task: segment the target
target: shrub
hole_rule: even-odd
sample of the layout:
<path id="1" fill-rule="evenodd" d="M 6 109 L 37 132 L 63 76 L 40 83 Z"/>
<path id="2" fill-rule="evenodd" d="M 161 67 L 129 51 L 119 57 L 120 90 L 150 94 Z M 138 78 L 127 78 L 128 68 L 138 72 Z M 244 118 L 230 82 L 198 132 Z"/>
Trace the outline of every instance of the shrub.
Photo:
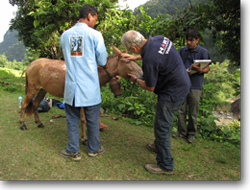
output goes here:
<path id="1" fill-rule="evenodd" d="M 152 127 L 154 122 L 155 108 L 157 100 L 157 96 L 153 93 L 147 91 L 143 89 L 137 84 L 135 84 L 125 79 L 121 79 L 122 93 L 123 94 L 115 98 L 107 85 L 101 88 L 102 94 L 102 103 L 101 105 L 104 109 L 106 113 L 116 113 L 114 114 L 125 116 L 128 121 L 134 124 L 140 125 L 141 124 Z"/>

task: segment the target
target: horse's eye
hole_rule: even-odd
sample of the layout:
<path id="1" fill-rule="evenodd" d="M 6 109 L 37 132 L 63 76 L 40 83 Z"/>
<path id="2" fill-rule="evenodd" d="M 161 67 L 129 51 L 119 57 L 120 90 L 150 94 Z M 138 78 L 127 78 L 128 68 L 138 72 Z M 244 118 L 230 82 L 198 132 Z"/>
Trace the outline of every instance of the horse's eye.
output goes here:
<path id="1" fill-rule="evenodd" d="M 127 60 L 126 63 L 127 64 L 131 62 L 130 60 Z"/>

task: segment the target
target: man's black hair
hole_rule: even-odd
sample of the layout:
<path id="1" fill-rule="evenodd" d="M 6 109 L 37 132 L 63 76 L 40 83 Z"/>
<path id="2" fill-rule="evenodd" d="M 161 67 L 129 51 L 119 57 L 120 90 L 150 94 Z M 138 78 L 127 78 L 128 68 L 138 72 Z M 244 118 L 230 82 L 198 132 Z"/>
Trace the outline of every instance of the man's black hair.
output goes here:
<path id="1" fill-rule="evenodd" d="M 79 20 L 81 18 L 87 18 L 87 17 L 90 12 L 92 16 L 95 16 L 96 14 L 100 14 L 99 13 L 95 7 L 89 4 L 85 4 L 80 10 L 79 16 Z"/>
<path id="2" fill-rule="evenodd" d="M 200 38 L 200 34 L 198 30 L 196 29 L 189 29 L 186 34 L 186 38 L 187 40 L 189 36 L 190 37 L 193 39 L 193 38 L 198 39 Z"/>

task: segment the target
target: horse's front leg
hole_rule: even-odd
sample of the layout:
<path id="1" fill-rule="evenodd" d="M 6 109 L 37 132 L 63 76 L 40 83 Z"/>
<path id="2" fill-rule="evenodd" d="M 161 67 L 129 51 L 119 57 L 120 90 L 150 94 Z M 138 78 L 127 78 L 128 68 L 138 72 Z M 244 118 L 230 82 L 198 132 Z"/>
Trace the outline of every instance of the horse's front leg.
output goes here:
<path id="1" fill-rule="evenodd" d="M 41 102 L 45 96 L 47 92 L 43 89 L 41 88 L 38 93 L 34 101 L 33 102 L 33 110 L 34 112 L 35 124 L 36 122 L 39 128 L 44 128 L 44 124 L 42 123 L 41 122 L 39 117 L 38 108 Z"/>
<path id="2" fill-rule="evenodd" d="M 82 139 L 82 144 L 85 145 L 87 145 L 86 130 L 86 120 L 84 112 L 84 108 L 82 107 L 81 106 L 80 113 L 81 126 L 82 132 L 82 137 L 81 141 Z"/>

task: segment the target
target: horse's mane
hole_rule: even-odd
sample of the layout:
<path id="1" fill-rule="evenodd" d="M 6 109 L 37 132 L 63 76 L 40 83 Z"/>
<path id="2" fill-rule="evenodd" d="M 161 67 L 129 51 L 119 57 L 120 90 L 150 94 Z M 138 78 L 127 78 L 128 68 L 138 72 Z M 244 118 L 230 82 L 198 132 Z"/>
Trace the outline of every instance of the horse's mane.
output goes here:
<path id="1" fill-rule="evenodd" d="M 108 60 L 117 56 L 118 55 L 114 54 L 109 56 L 108 56 L 107 60 L 108 58 Z"/>

